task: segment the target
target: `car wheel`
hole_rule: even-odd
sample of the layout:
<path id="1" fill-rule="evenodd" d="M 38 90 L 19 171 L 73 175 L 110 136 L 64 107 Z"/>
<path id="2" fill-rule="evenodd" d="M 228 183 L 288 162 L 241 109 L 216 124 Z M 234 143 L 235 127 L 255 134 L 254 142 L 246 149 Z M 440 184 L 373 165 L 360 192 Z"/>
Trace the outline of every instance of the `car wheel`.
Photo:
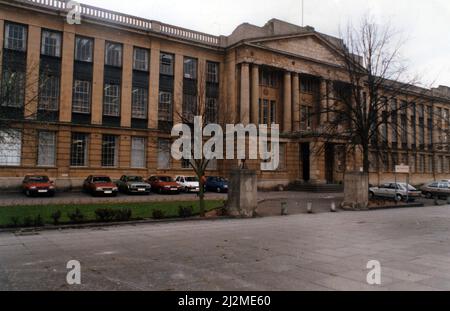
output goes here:
<path id="1" fill-rule="evenodd" d="M 374 192 L 370 192 L 369 194 L 369 198 L 372 199 L 376 198 L 375 197 L 375 196 Z"/>
<path id="2" fill-rule="evenodd" d="M 432 199 L 433 197 L 432 193 L 428 192 L 427 194 L 426 192 L 426 198 L 428 199 Z"/>
<path id="3" fill-rule="evenodd" d="M 223 190 L 219 187 L 216 189 L 217 193 L 221 193 L 222 191 Z"/>
<path id="4" fill-rule="evenodd" d="M 395 197 L 396 202 L 401 202 L 403 200 L 403 196 L 399 194 L 398 193 Z"/>

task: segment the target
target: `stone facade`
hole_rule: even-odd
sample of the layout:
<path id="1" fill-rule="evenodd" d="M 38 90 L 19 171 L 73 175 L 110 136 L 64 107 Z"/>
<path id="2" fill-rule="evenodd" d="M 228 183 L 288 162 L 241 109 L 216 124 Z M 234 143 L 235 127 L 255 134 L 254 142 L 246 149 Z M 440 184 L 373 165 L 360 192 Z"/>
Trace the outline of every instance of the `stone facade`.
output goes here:
<path id="1" fill-rule="evenodd" d="M 358 170 L 362 162 L 357 154 L 344 162 L 340 145 L 326 146 L 322 142 L 309 136 L 326 119 L 309 116 L 317 106 L 334 103 L 324 102 L 322 95 L 337 81 L 347 81 L 336 47 L 343 43 L 338 39 L 317 32 L 311 27 L 301 27 L 274 19 L 262 27 L 242 23 L 230 36 L 213 36 L 157 22 L 83 5 L 81 25 L 67 25 L 65 3 L 61 1 L 22 0 L 18 1 L 0 1 L 0 40 L 4 54 L 7 49 L 4 43 L 5 24 L 25 25 L 27 33 L 26 63 L 29 74 L 37 80 L 42 59 L 41 50 L 43 29 L 61 33 L 61 53 L 58 60 L 61 65 L 57 117 L 49 121 L 38 118 L 37 86 L 26 87 L 24 116 L 26 122 L 18 120 L 15 126 L 22 131 L 20 164 L 0 166 L 0 187 L 16 187 L 25 174 L 36 173 L 47 174 L 66 188 L 79 187 L 88 174 L 104 174 L 116 178 L 124 174 L 138 174 L 147 177 L 153 174 L 185 175 L 191 172 L 182 162 L 172 161 L 167 165 L 161 165 L 159 141 L 170 137 L 170 131 L 161 126 L 161 92 L 168 82 L 161 74 L 161 54 L 173 54 L 172 99 L 170 112 L 172 122 L 176 122 L 182 109 L 187 85 L 183 63 L 187 56 L 197 61 L 197 74 L 208 75 L 209 63 L 217 64 L 218 79 L 213 83 L 217 91 L 217 114 L 220 123 L 252 123 L 279 124 L 283 134 L 281 138 L 281 167 L 275 172 L 259 172 L 259 161 L 249 161 L 250 169 L 258 169 L 258 186 L 263 189 L 276 188 L 297 181 L 321 184 L 342 182 L 345 170 Z M 447 149 L 436 149 L 442 134 L 428 135 L 428 128 L 425 124 L 423 144 L 419 144 L 417 137 L 410 134 L 406 144 L 400 144 L 395 157 L 389 153 L 386 168 L 375 169 L 370 176 L 371 183 L 375 184 L 394 179 L 392 172 L 393 162 L 405 163 L 404 158 L 414 169 L 410 182 L 417 184 L 437 178 L 450 177 L 450 154 Z M 75 41 L 77 37 L 93 39 L 92 82 L 90 96 L 91 106 L 87 122 L 74 119 L 73 106 L 74 79 L 78 64 L 75 59 Z M 120 75 L 120 113 L 117 124 L 111 123 L 104 110 L 105 84 L 111 69 L 105 64 L 106 42 L 120 43 L 122 64 L 114 70 Z M 148 93 L 146 125 L 137 126 L 132 116 L 132 94 L 135 83 L 134 52 L 136 47 L 149 51 L 146 88 Z M 50 166 L 40 166 L 38 162 L 40 147 L 39 135 L 40 131 L 55 132 L 54 161 Z M 426 105 L 442 111 L 450 119 L 450 90 L 445 87 L 427 91 Z M 72 166 L 74 133 L 86 134 L 87 139 L 85 166 Z M 134 169 L 132 162 L 134 137 L 145 138 L 145 165 Z M 117 137 L 114 165 L 104 166 L 105 134 Z M 238 166 L 238 161 L 219 161 L 208 173 L 228 176 L 230 171 Z M 415 122 L 418 132 L 420 125 L 426 117 L 417 115 Z M 207 84 L 205 79 L 198 77 L 195 82 Z M 2 57 L 4 69 L 6 59 Z"/>

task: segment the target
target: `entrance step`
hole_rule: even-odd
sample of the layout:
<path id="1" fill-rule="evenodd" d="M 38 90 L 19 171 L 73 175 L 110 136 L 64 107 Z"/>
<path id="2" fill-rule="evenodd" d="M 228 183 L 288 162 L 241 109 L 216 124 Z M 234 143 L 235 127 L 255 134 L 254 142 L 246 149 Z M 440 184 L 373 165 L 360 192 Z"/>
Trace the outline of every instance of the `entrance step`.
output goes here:
<path id="1" fill-rule="evenodd" d="M 322 193 L 340 193 L 344 192 L 344 186 L 339 184 L 311 184 L 299 182 L 295 182 L 290 184 L 289 189 L 291 191 L 305 192 Z"/>

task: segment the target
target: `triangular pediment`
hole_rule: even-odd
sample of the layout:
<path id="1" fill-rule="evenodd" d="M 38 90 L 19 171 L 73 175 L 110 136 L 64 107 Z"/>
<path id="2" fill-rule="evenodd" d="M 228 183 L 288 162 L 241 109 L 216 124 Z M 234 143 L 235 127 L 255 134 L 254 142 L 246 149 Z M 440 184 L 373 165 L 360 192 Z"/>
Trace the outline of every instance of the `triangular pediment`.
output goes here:
<path id="1" fill-rule="evenodd" d="M 315 34 L 308 34 L 304 35 L 276 38 L 271 38 L 256 40 L 251 43 L 274 50 L 316 60 L 321 62 L 338 65 L 343 65 L 343 58 L 339 53 L 337 48 L 334 48 L 333 45 Z"/>

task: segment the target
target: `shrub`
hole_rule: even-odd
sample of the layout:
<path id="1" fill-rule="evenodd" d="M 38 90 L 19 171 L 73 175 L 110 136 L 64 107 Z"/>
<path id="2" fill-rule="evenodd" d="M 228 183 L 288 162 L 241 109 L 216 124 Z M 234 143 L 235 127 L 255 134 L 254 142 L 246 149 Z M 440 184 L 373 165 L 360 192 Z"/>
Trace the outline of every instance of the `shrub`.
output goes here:
<path id="1" fill-rule="evenodd" d="M 112 209 L 104 208 L 100 208 L 95 210 L 95 213 L 97 221 L 103 222 L 107 222 L 113 220 L 114 218 L 114 212 Z"/>
<path id="2" fill-rule="evenodd" d="M 152 214 L 152 218 L 155 219 L 163 219 L 165 216 L 165 212 L 161 210 L 157 209 L 155 210 L 153 210 Z"/>
<path id="3" fill-rule="evenodd" d="M 119 210 L 115 210 L 114 212 L 115 220 L 120 221 L 128 221 L 131 219 L 132 215 L 132 210 L 128 208 L 126 208 Z"/>
<path id="4" fill-rule="evenodd" d="M 33 218 L 29 216 L 25 216 L 27 217 L 24 217 L 23 224 L 24 227 L 29 227 L 33 226 L 34 222 Z"/>
<path id="5" fill-rule="evenodd" d="M 179 216 L 182 218 L 187 218 L 192 216 L 193 212 L 193 207 L 191 206 L 179 206 Z"/>
<path id="6" fill-rule="evenodd" d="M 83 222 L 84 218 L 84 216 L 80 210 L 80 209 L 77 208 L 74 212 L 70 213 L 68 213 L 68 217 L 72 223 L 79 223 Z"/>
<path id="7" fill-rule="evenodd" d="M 19 217 L 11 217 L 11 225 L 13 228 L 17 228 L 20 224 L 20 220 Z"/>
<path id="8" fill-rule="evenodd" d="M 51 214 L 51 218 L 53 219 L 53 223 L 54 225 L 58 225 L 60 220 L 62 216 L 61 210 L 60 212 L 59 210 Z"/>
<path id="9" fill-rule="evenodd" d="M 34 219 L 34 226 L 36 227 L 40 227 L 44 226 L 44 221 L 41 215 L 39 213 Z"/>

